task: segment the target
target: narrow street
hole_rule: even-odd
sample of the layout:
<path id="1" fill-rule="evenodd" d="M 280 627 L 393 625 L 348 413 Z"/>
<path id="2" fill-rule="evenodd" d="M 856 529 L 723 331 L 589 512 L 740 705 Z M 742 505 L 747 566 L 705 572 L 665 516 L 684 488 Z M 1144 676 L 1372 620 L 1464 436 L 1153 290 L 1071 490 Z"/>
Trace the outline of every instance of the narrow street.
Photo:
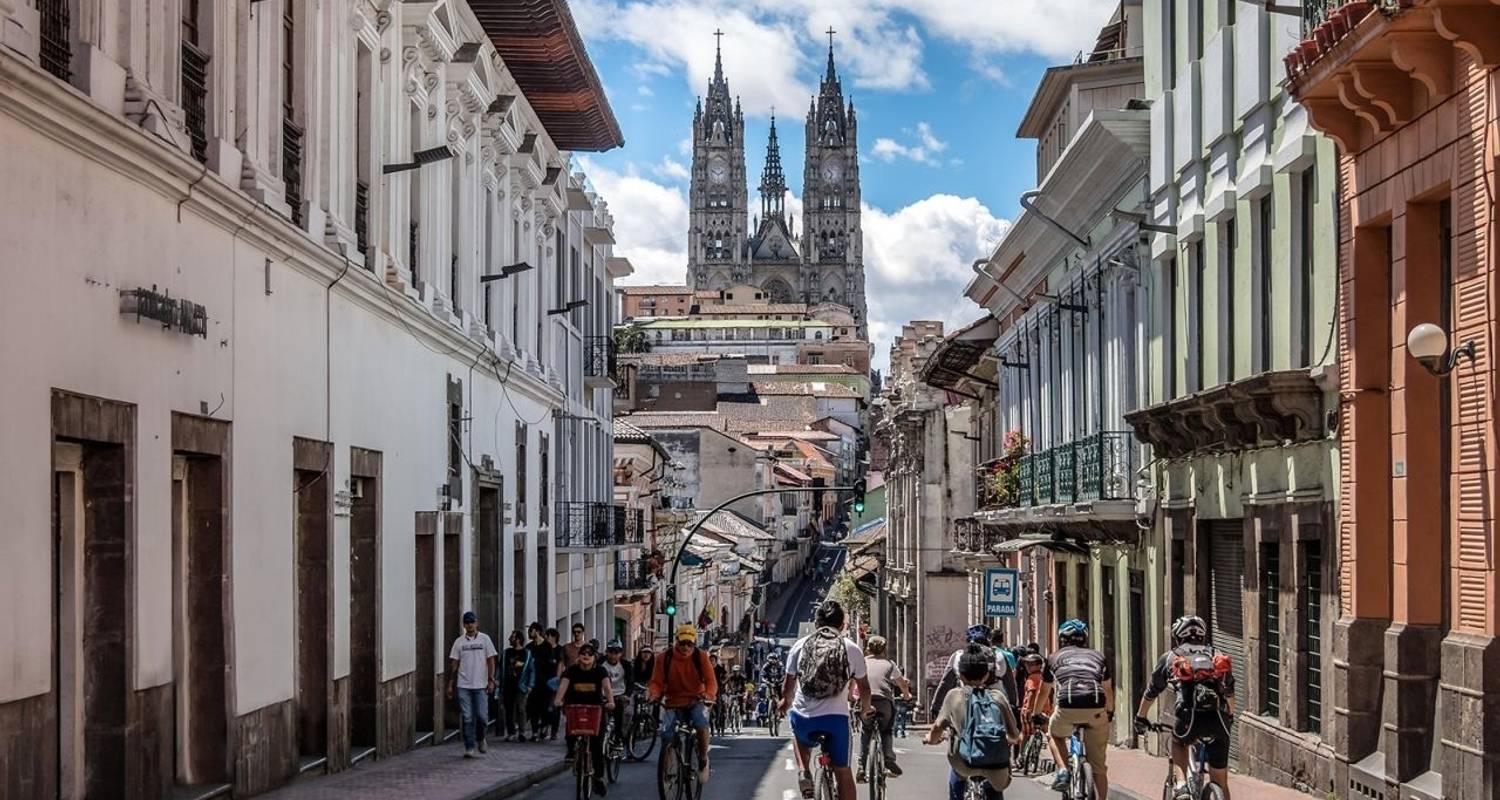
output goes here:
<path id="1" fill-rule="evenodd" d="M 702 796 L 705 800 L 798 800 L 796 773 L 790 738 L 786 733 L 775 739 L 769 737 L 764 728 L 752 728 L 746 734 L 716 738 L 711 746 L 712 775 Z M 920 744 L 926 729 L 912 729 L 907 737 L 896 741 L 897 758 L 904 771 L 902 776 L 888 779 L 887 796 L 893 800 L 913 799 L 938 800 L 942 787 L 946 785 L 948 770 L 944 747 Z M 656 797 L 655 760 L 659 748 L 648 761 L 639 764 L 625 763 L 618 783 L 610 787 L 610 798 L 637 800 Z M 524 795 L 542 800 L 561 800 L 574 797 L 574 776 L 565 772 L 529 790 Z M 1058 797 L 1030 778 L 1018 778 L 1005 793 L 1006 800 L 1042 800 Z M 861 783 L 857 786 L 860 798 L 868 797 L 868 787 Z"/>

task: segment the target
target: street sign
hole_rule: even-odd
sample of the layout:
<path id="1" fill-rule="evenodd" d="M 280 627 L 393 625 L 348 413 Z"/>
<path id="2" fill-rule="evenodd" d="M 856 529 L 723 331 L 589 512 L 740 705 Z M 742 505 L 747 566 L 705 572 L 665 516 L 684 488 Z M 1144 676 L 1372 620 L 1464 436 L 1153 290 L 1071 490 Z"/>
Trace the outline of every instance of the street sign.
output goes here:
<path id="1" fill-rule="evenodd" d="M 985 574 L 985 612 L 986 616 L 1013 618 L 1017 616 L 1016 590 L 1019 579 L 1019 570 L 1004 568 L 989 568 Z"/>

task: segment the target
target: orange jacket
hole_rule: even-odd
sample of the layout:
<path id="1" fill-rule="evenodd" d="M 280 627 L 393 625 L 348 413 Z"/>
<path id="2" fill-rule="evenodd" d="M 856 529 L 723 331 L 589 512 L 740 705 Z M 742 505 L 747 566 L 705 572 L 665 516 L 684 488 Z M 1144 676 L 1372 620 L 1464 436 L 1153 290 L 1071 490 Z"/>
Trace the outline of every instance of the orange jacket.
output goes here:
<path id="1" fill-rule="evenodd" d="M 672 653 L 671 674 L 666 675 L 668 651 L 657 656 L 649 684 L 649 696 L 662 698 L 665 708 L 680 708 L 693 705 L 702 696 L 714 701 L 718 690 L 717 682 L 706 652 L 696 647 L 690 659 Z M 696 669 L 693 662 L 696 658 L 698 665 Z"/>

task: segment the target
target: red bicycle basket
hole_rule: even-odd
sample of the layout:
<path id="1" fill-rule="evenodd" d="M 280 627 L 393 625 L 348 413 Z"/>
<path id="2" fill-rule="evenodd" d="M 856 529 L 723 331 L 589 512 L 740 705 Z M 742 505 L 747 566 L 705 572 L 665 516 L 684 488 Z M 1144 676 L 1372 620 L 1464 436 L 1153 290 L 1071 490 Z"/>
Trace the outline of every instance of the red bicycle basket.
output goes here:
<path id="1" fill-rule="evenodd" d="M 586 736 L 598 736 L 602 721 L 603 711 L 601 706 L 583 705 L 568 705 L 563 708 L 566 724 L 566 731 L 568 735 Z"/>

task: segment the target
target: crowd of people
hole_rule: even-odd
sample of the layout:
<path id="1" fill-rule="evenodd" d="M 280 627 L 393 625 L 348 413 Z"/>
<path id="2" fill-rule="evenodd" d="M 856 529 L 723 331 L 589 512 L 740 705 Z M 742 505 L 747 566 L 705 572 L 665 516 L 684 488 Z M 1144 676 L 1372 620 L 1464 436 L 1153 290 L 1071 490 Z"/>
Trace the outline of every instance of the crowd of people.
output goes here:
<path id="1" fill-rule="evenodd" d="M 892 738 L 905 733 L 914 699 L 909 681 L 889 655 L 890 644 L 883 635 L 867 635 L 862 646 L 847 634 L 844 608 L 828 599 L 816 607 L 813 632 L 797 640 L 784 655 L 774 644 L 729 660 L 699 645 L 697 628 L 690 623 L 674 628 L 671 645 L 659 653 L 645 645 L 630 659 L 617 639 L 602 649 L 581 624 L 573 625 L 568 643 L 559 643 L 559 631 L 533 623 L 525 635 L 513 630 L 504 651 L 497 651 L 471 611 L 463 616 L 464 631 L 451 647 L 448 692 L 459 700 L 466 758 L 485 753 L 491 703 L 498 711 L 496 730 L 508 742 L 552 741 L 559 735 L 559 708 L 574 704 L 600 705 L 622 731 L 632 698 L 659 705 L 661 737 L 670 738 L 679 719 L 696 732 L 698 781 L 710 779 L 710 743 L 721 713 L 731 710 L 761 726 L 783 715 L 791 726 L 801 795 L 813 797 L 812 749 L 820 747 L 829 755 L 839 800 L 855 800 L 856 784 L 870 779 L 864 757 L 878 735 L 888 777 L 901 776 Z M 1057 628 L 1056 649 L 1046 656 L 1035 642 L 1007 648 L 996 631 L 981 623 L 967 629 L 965 646 L 953 652 L 929 699 L 927 744 L 948 743 L 950 799 L 962 800 L 973 781 L 988 800 L 1000 800 L 1011 779 L 1010 761 L 1020 743 L 1040 732 L 1056 766 L 1053 788 L 1064 792 L 1071 782 L 1068 738 L 1078 735 L 1097 798 L 1109 797 L 1109 730 L 1115 715 L 1114 679 L 1108 658 L 1089 645 L 1089 628 L 1083 621 L 1071 618 Z M 1135 715 L 1136 732 L 1158 729 L 1147 717 L 1157 698 L 1171 686 L 1176 699 L 1169 739 L 1172 763 L 1179 780 L 1188 780 L 1188 751 L 1201 740 L 1209 778 L 1228 794 L 1229 733 L 1233 718 L 1233 677 L 1227 656 L 1209 645 L 1209 630 L 1201 618 L 1186 615 L 1171 625 L 1172 648 L 1159 658 Z M 850 766 L 853 730 L 861 731 L 858 763 Z M 604 737 L 592 738 L 593 756 L 602 764 Z"/>

